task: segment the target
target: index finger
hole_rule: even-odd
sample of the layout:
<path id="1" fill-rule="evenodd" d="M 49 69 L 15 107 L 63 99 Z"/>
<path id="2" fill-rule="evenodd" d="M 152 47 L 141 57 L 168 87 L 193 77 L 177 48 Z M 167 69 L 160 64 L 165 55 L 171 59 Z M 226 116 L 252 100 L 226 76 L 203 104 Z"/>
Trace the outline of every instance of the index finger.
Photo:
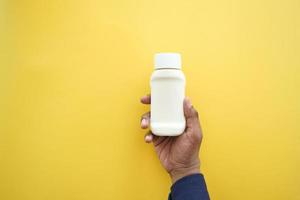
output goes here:
<path id="1" fill-rule="evenodd" d="M 140 103 L 147 104 L 151 104 L 151 96 L 150 95 L 146 95 L 142 97 L 141 97 L 140 101 L 142 102 Z"/>

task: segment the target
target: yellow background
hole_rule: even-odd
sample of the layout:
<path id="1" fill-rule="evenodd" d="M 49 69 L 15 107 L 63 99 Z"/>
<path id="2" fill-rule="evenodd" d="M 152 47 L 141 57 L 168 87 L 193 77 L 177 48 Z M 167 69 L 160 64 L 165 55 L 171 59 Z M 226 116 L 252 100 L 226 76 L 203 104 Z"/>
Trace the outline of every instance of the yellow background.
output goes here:
<path id="1" fill-rule="evenodd" d="M 183 70 L 187 79 L 187 94 L 200 112 L 204 135 L 201 153 L 202 170 L 205 175 L 211 198 L 218 200 L 300 200 L 300 194 L 300 68 L 300 0 L 253 0 L 249 1 L 233 0 L 164 0 L 119 0 L 101 1 L 51 0 L 0 0 L 0 182 L 0 200 L 36 200 L 97 199 L 110 200 L 121 199 L 140 200 L 167 199 L 170 185 L 169 178 L 160 165 L 151 145 L 143 144 L 144 131 L 139 128 L 141 114 L 150 108 L 139 104 L 139 97 L 149 92 L 149 80 L 153 65 L 153 54 L 160 51 L 173 51 L 183 53 Z"/>

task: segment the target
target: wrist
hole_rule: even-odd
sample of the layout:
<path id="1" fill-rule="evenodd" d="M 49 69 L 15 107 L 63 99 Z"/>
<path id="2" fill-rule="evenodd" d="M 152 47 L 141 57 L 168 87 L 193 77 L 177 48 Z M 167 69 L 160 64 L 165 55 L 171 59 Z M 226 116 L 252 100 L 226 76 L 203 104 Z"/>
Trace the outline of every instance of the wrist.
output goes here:
<path id="1" fill-rule="evenodd" d="M 171 178 L 173 184 L 178 180 L 186 176 L 188 176 L 194 174 L 199 174 L 200 172 L 200 164 L 199 163 L 189 166 L 182 167 L 173 169 L 169 174 Z"/>

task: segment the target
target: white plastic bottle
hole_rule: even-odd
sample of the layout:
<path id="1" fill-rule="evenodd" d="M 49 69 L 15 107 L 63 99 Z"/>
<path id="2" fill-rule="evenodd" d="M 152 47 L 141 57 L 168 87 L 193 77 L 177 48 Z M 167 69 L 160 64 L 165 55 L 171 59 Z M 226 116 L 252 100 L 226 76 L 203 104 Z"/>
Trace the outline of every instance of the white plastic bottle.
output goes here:
<path id="1" fill-rule="evenodd" d="M 176 53 L 159 53 L 155 55 L 154 63 L 155 61 L 155 71 L 152 73 L 150 85 L 151 85 L 151 120 L 150 124 L 152 133 L 159 136 L 176 136 L 182 134 L 184 131 L 186 123 L 184 115 L 183 107 L 183 103 L 185 95 L 185 77 L 181 69 L 181 58 L 180 54 Z"/>

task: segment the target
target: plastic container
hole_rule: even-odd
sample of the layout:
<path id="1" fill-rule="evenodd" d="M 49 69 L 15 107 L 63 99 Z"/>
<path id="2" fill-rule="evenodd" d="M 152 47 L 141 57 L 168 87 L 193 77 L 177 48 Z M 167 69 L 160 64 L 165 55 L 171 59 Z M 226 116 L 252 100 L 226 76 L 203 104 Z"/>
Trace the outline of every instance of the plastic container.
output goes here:
<path id="1" fill-rule="evenodd" d="M 152 133 L 158 136 L 177 136 L 183 133 L 185 129 L 186 123 L 184 115 L 183 104 L 184 99 L 185 95 L 185 77 L 181 69 L 181 58 L 180 54 L 176 53 L 159 53 L 155 55 L 154 61 L 155 65 L 155 69 L 152 74 L 150 83 L 151 87 L 151 110 L 150 125 Z"/>

